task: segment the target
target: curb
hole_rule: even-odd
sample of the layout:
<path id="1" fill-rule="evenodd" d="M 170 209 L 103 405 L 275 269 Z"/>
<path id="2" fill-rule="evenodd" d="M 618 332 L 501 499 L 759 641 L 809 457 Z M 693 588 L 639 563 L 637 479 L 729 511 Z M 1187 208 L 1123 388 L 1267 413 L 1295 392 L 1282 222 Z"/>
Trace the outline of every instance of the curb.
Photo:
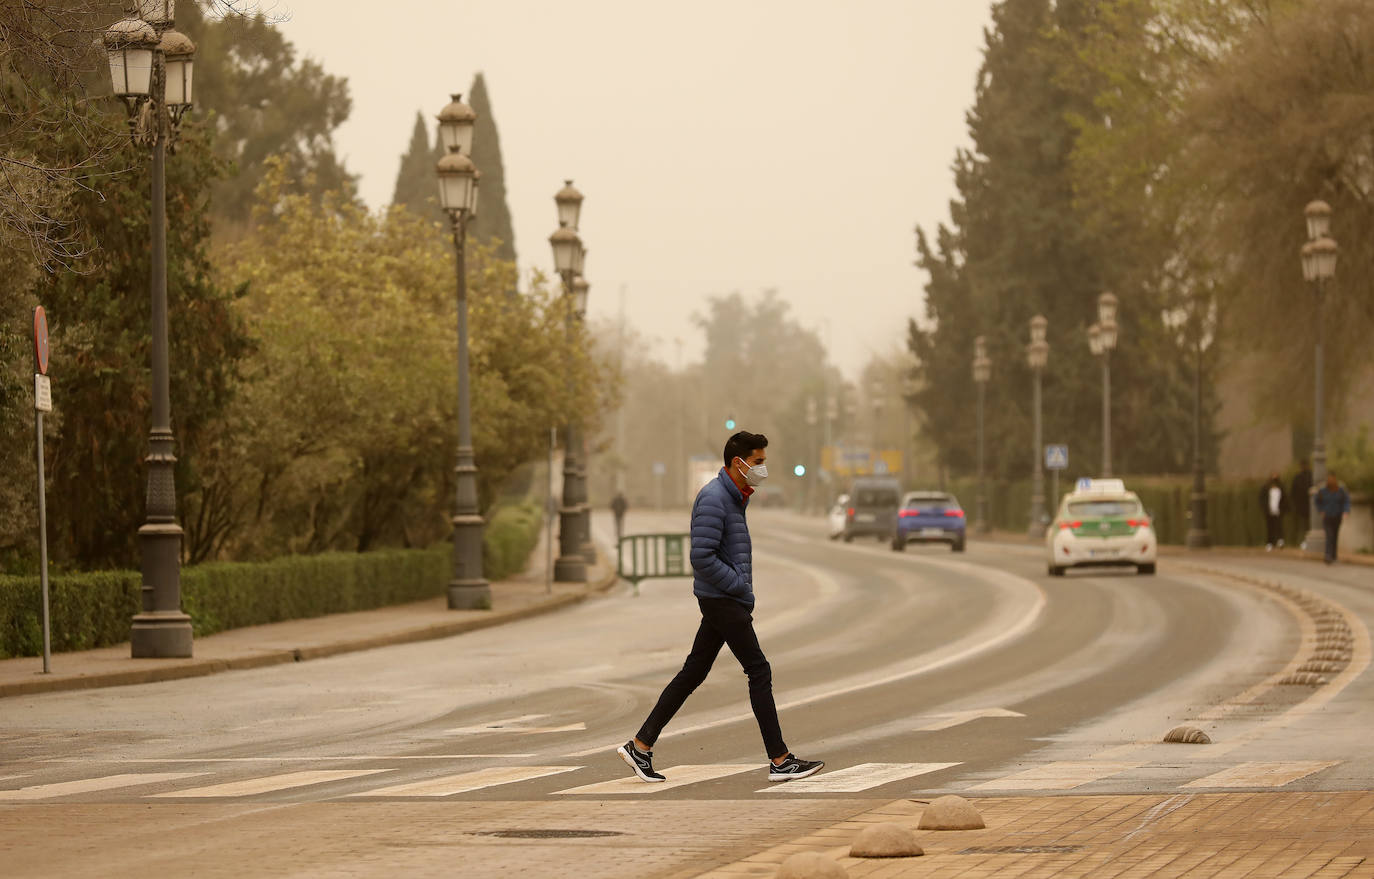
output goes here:
<path id="1" fill-rule="evenodd" d="M 611 569 L 600 581 L 589 583 L 582 593 L 552 597 L 510 611 L 496 612 L 486 617 L 430 624 L 380 635 L 289 649 L 278 649 L 226 659 L 175 661 L 180 664 L 93 674 L 67 678 L 0 683 L 0 698 L 15 696 L 152 683 L 212 675 L 228 671 L 249 670 L 379 648 L 442 638 L 493 627 L 555 611 L 581 603 L 591 596 L 605 594 L 619 581 L 618 570 Z"/>
<path id="2" fill-rule="evenodd" d="M 1184 557 L 1200 560 L 1212 555 L 1259 558 L 1282 558 L 1301 561 L 1322 562 L 1323 556 L 1296 548 L 1285 548 L 1267 552 L 1261 547 L 1218 545 L 1200 549 L 1192 549 L 1181 545 L 1160 543 L 1157 547 L 1160 555 Z M 1025 535 L 1008 532 L 993 531 L 982 535 L 970 534 L 970 542 L 996 543 L 1032 546 L 1042 546 L 1041 541 L 1029 539 Z M 1338 564 L 1351 564 L 1374 568 L 1374 555 L 1355 553 L 1346 553 L 1338 559 Z"/>

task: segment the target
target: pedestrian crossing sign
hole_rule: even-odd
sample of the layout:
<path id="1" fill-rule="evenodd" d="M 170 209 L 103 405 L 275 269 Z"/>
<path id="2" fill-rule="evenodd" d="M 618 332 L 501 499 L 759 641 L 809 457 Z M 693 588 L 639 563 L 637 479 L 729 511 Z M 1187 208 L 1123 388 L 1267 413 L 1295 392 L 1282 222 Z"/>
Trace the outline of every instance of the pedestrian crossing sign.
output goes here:
<path id="1" fill-rule="evenodd" d="M 1067 445 L 1047 445 L 1044 452 L 1045 458 L 1045 468 L 1051 470 L 1063 470 L 1068 468 L 1068 449 Z"/>

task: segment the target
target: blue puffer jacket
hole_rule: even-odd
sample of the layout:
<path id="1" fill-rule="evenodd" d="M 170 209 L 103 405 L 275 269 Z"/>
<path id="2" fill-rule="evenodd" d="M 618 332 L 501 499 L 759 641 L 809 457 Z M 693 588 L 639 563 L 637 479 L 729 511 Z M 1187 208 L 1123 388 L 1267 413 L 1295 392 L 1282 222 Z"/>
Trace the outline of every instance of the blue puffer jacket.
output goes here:
<path id="1" fill-rule="evenodd" d="M 723 466 L 716 479 L 703 486 L 694 503 L 691 521 L 691 547 L 690 558 L 694 573 L 694 596 L 706 598 L 731 598 L 752 609 L 754 605 L 752 582 L 751 542 L 745 515 L 746 499 Z"/>

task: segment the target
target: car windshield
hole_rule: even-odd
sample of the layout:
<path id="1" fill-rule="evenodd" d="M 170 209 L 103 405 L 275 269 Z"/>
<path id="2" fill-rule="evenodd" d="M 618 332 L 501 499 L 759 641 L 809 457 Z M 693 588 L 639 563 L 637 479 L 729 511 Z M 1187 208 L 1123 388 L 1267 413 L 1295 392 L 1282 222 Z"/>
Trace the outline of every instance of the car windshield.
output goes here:
<path id="1" fill-rule="evenodd" d="M 881 489 L 862 489 L 857 492 L 856 504 L 862 506 L 895 506 L 898 502 L 898 497 L 896 491 Z"/>
<path id="2" fill-rule="evenodd" d="M 949 508 L 958 508 L 958 503 L 952 496 L 941 494 L 909 494 L 903 501 L 903 507 L 910 509 L 936 509 L 941 510 Z"/>
<path id="3" fill-rule="evenodd" d="M 1098 500 L 1069 502 L 1068 507 L 1068 513 L 1074 517 L 1085 518 L 1134 515 L 1141 512 L 1141 507 L 1139 501 L 1119 499 L 1103 499 Z"/>

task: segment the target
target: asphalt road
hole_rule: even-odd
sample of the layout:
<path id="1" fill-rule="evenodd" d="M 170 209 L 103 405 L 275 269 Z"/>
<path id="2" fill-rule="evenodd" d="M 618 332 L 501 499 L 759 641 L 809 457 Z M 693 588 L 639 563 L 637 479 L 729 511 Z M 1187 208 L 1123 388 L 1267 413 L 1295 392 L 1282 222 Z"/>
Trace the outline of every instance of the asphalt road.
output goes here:
<path id="1" fill-rule="evenodd" d="M 744 677 L 728 651 L 656 745 L 656 762 L 671 782 L 653 786 L 631 780 L 613 749 L 633 733 L 689 648 L 698 618 L 687 580 L 646 581 L 637 597 L 626 587 L 564 611 L 458 637 L 295 664 L 168 683 L 7 699 L 0 703 L 0 853 L 39 806 L 96 807 L 114 828 L 138 807 L 226 804 L 249 810 L 292 804 L 347 804 L 355 810 L 424 803 L 521 804 L 563 810 L 626 802 L 664 821 L 697 803 L 730 803 L 748 813 L 830 816 L 865 801 L 959 793 L 966 795 L 1368 789 L 1374 765 L 1368 628 L 1374 617 L 1374 578 L 1368 570 L 1218 554 L 1201 560 L 1162 556 L 1156 576 L 1112 570 L 1049 578 L 1037 546 L 970 542 L 966 553 L 915 545 L 899 555 L 877 540 L 848 545 L 825 540 L 821 521 L 760 510 L 750 514 L 756 554 L 757 629 L 771 663 L 784 733 L 795 753 L 827 762 L 826 771 L 806 781 L 769 785 Z M 1276 683 L 1311 658 L 1319 635 L 1348 627 L 1351 650 L 1318 687 Z M 1187 721 L 1209 733 L 1212 745 L 1161 744 L 1166 731 Z M 635 531 L 681 530 L 685 515 L 631 515 Z"/>

